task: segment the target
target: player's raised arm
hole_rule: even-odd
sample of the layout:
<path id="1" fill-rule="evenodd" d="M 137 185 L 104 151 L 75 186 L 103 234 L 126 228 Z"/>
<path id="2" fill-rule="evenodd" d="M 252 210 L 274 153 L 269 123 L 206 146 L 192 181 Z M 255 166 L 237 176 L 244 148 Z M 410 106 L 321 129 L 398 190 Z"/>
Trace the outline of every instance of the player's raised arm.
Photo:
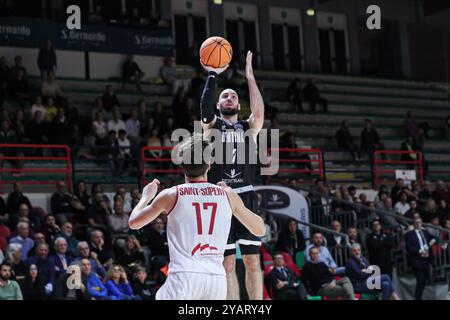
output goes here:
<path id="1" fill-rule="evenodd" d="M 130 214 L 129 223 L 129 227 L 134 230 L 139 229 L 156 219 L 161 213 L 167 213 L 172 207 L 176 197 L 176 194 L 170 189 L 166 189 L 162 191 L 155 197 L 160 183 L 156 178 L 153 181 L 144 187 L 141 199 Z M 149 202 L 155 198 L 153 202 L 150 205 Z"/>
<path id="2" fill-rule="evenodd" d="M 264 222 L 262 218 L 254 213 L 250 209 L 246 208 L 242 200 L 236 192 L 235 192 L 223 182 L 219 182 L 218 185 L 222 187 L 226 191 L 230 204 L 233 214 L 250 232 L 256 236 L 260 237 L 264 236 L 266 230 L 265 229 Z"/>
<path id="3" fill-rule="evenodd" d="M 249 122 L 250 128 L 254 129 L 258 133 L 262 128 L 264 124 L 264 102 L 261 94 L 257 85 L 253 71 L 252 62 L 253 53 L 250 51 L 248 51 L 246 60 L 246 64 L 245 73 L 247 80 L 249 89 L 249 93 L 251 114 L 249 118 Z"/>
<path id="4" fill-rule="evenodd" d="M 216 119 L 215 111 L 216 107 L 216 84 L 217 76 L 228 68 L 228 66 L 221 68 L 214 68 L 209 66 L 205 66 L 200 60 L 200 62 L 205 70 L 208 71 L 208 77 L 205 84 L 201 98 L 200 102 L 201 118 L 202 126 L 204 130 L 212 128 L 214 126 Z"/>

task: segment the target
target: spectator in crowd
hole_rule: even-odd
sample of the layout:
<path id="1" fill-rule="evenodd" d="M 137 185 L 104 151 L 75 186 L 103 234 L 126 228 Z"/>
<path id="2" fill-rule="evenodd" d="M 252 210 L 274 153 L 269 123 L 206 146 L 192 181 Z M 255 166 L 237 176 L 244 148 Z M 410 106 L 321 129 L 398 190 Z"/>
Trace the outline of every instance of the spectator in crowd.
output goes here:
<path id="1" fill-rule="evenodd" d="M 27 272 L 27 267 L 24 261 L 22 254 L 22 245 L 19 243 L 10 243 L 8 247 L 7 256 L 7 260 L 10 264 L 12 269 L 12 273 L 13 279 L 19 283 L 23 281 Z"/>
<path id="2" fill-rule="evenodd" d="M 24 118 L 24 111 L 20 109 L 19 109 L 15 111 L 15 116 L 11 124 L 11 128 L 15 133 L 17 141 L 17 143 L 27 143 L 29 142 L 27 133 L 26 132 L 26 124 Z"/>
<path id="3" fill-rule="evenodd" d="M 56 238 L 56 235 L 61 232 L 60 226 L 56 224 L 56 219 L 54 215 L 52 214 L 47 214 L 45 218 L 45 222 L 43 227 L 42 227 L 40 231 L 45 235 L 46 243 L 51 244 L 53 243 Z"/>
<path id="4" fill-rule="evenodd" d="M 148 235 L 148 246 L 151 252 L 152 270 L 158 269 L 165 265 L 169 259 L 169 255 L 167 239 L 167 234 L 165 230 L 165 222 L 161 217 L 157 217 L 154 221 Z"/>
<path id="5" fill-rule="evenodd" d="M 302 232 L 298 227 L 298 222 L 292 218 L 287 221 L 286 227 L 281 231 L 279 235 L 278 240 L 275 246 L 275 250 L 278 251 L 288 252 L 292 257 L 295 257 L 296 253 L 300 251 L 304 251 L 306 247 L 305 240 L 304 236 Z"/>
<path id="6" fill-rule="evenodd" d="M 43 102 L 42 96 L 38 95 L 35 99 L 33 104 L 31 107 L 31 117 L 34 118 L 36 112 L 39 111 L 40 111 L 43 117 L 45 118 L 45 114 L 46 110 L 44 105 Z"/>
<path id="7" fill-rule="evenodd" d="M 55 216 L 59 225 L 61 225 L 65 222 L 73 218 L 73 207 L 72 205 L 73 197 L 70 193 L 66 192 L 66 185 L 65 181 L 57 181 L 56 188 L 56 192 L 52 195 L 50 200 L 51 204 L 51 211 Z"/>
<path id="8" fill-rule="evenodd" d="M 12 215 L 16 214 L 18 213 L 18 209 L 20 204 L 25 203 L 29 208 L 30 209 L 32 208 L 31 203 L 28 197 L 23 194 L 23 187 L 21 182 L 14 182 L 13 187 L 13 192 L 12 192 L 8 195 L 7 202 L 7 212 L 8 212 Z"/>
<path id="9" fill-rule="evenodd" d="M 17 101 L 22 108 L 28 107 L 31 99 L 32 88 L 30 84 L 23 71 L 19 70 L 16 76 L 11 80 L 10 84 L 10 88 L 11 97 L 16 101 Z"/>
<path id="10" fill-rule="evenodd" d="M 395 229 L 400 227 L 400 224 L 396 217 L 395 218 L 396 213 L 394 209 L 393 210 L 392 200 L 390 197 L 386 197 L 383 202 L 383 207 L 382 209 L 383 211 L 379 213 L 379 216 L 382 224 L 387 227 Z"/>
<path id="11" fill-rule="evenodd" d="M 347 238 L 343 235 L 342 234 L 342 227 L 341 223 L 337 220 L 333 220 L 335 221 L 332 221 L 331 228 L 335 233 L 331 233 L 327 234 L 326 238 L 327 242 L 327 247 L 332 248 L 345 248 L 347 245 Z"/>
<path id="12" fill-rule="evenodd" d="M 351 280 L 355 291 L 365 293 L 369 292 L 373 292 L 375 290 L 368 286 L 368 279 L 373 273 L 373 269 L 370 267 L 368 262 L 365 258 L 361 253 L 361 248 L 359 244 L 353 244 L 351 250 L 351 256 L 347 259 L 346 264 L 346 272 L 348 276 Z M 380 283 L 383 300 L 400 300 L 393 286 L 391 278 L 386 274 L 382 274 L 374 277 L 379 277 L 379 281 Z"/>
<path id="13" fill-rule="evenodd" d="M 432 194 L 432 196 L 435 201 L 435 203 L 439 203 L 442 200 L 447 200 L 448 195 L 448 191 L 446 188 L 445 184 L 442 180 L 438 180 L 436 183 L 436 185 L 435 189 Z"/>
<path id="14" fill-rule="evenodd" d="M 411 219 L 412 219 L 415 214 L 419 214 L 417 215 L 421 216 L 421 211 L 416 200 L 411 200 L 410 203 L 410 209 L 405 213 L 405 217 Z"/>
<path id="15" fill-rule="evenodd" d="M 412 138 L 412 142 L 414 145 L 418 135 L 419 126 L 415 119 L 415 115 L 413 111 L 408 111 L 406 116 L 406 120 L 404 122 L 404 127 L 405 137 L 410 137 Z"/>
<path id="16" fill-rule="evenodd" d="M 24 219 L 28 219 L 31 228 L 35 227 L 36 222 L 35 217 L 30 215 L 30 211 L 28 207 L 25 203 L 23 203 L 19 205 L 18 213 L 14 215 L 9 216 L 9 218 L 7 222 L 8 227 L 12 230 L 16 228 L 19 222 Z"/>
<path id="17" fill-rule="evenodd" d="M 424 223 L 430 223 L 433 217 L 437 215 L 437 208 L 435 200 L 434 200 L 430 198 L 430 199 L 427 200 L 424 208 L 421 213 L 421 217 Z"/>
<path id="18" fill-rule="evenodd" d="M 117 238 L 126 238 L 129 228 L 128 221 L 130 216 L 124 210 L 124 205 L 123 200 L 117 200 L 114 204 L 114 213 L 107 216 L 108 225 L 111 232 L 112 241 L 114 242 Z"/>
<path id="19" fill-rule="evenodd" d="M 45 121 L 45 117 L 41 111 L 37 110 L 34 114 L 32 121 L 27 125 L 27 132 L 28 138 L 31 143 L 38 144 L 43 144 L 48 143 L 49 139 L 49 127 Z M 32 150 L 32 154 L 42 156 L 43 154 L 42 149 L 37 148 Z"/>
<path id="20" fill-rule="evenodd" d="M 77 254 L 75 259 L 74 262 L 78 263 L 82 259 L 88 259 L 91 263 L 92 271 L 96 274 L 97 274 L 102 278 L 104 278 L 106 274 L 106 270 L 98 259 L 98 257 L 96 253 L 90 251 L 90 249 L 89 244 L 85 241 L 79 241 L 77 247 Z"/>
<path id="21" fill-rule="evenodd" d="M 93 230 L 90 235 L 90 244 L 91 256 L 94 252 L 103 267 L 108 268 L 113 262 L 110 249 L 108 242 L 105 241 L 103 233 L 101 230 Z"/>
<path id="22" fill-rule="evenodd" d="M 74 143 L 73 136 L 71 135 L 75 130 L 74 126 L 72 126 L 64 110 L 62 107 L 58 107 L 57 115 L 54 118 L 51 125 L 51 137 L 50 141 L 54 144 L 65 145 L 73 145 Z"/>
<path id="23" fill-rule="evenodd" d="M 102 193 L 98 192 L 94 195 L 93 204 L 88 208 L 86 215 L 90 228 L 95 228 L 103 230 L 103 232 L 108 232 L 108 216 L 112 213 L 104 198 Z"/>
<path id="24" fill-rule="evenodd" d="M 120 106 L 119 100 L 114 92 L 113 86 L 111 85 L 107 85 L 104 92 L 102 97 L 103 105 L 104 108 L 108 113 L 112 111 L 112 109 L 116 106 Z"/>
<path id="25" fill-rule="evenodd" d="M 406 153 L 402 154 L 401 159 L 403 161 L 417 161 L 418 159 L 418 154 L 416 153 L 411 152 L 413 151 L 417 151 L 417 148 L 413 137 L 409 135 L 401 145 L 401 151 L 407 151 L 411 153 Z M 413 164 L 408 164 L 408 168 L 412 170 L 414 169 L 415 165 Z"/>
<path id="26" fill-rule="evenodd" d="M 122 115 L 117 107 L 114 107 L 112 113 L 112 119 L 107 122 L 107 128 L 108 132 L 113 131 L 118 135 L 118 134 L 120 130 L 125 130 L 126 132 L 126 126 L 122 119 Z"/>
<path id="27" fill-rule="evenodd" d="M 51 97 L 47 98 L 46 97 L 45 114 L 45 121 L 48 123 L 52 123 L 53 119 L 54 119 L 58 112 L 58 109 L 55 104 L 53 98 L 49 98 Z"/>
<path id="28" fill-rule="evenodd" d="M 65 239 L 67 243 L 67 254 L 72 257 L 73 257 L 77 256 L 77 252 L 78 240 L 73 234 L 73 226 L 71 222 L 67 221 L 62 224 L 61 231 L 62 232 L 58 234 L 57 237 L 61 237 Z"/>
<path id="29" fill-rule="evenodd" d="M 302 99 L 302 86 L 301 79 L 299 78 L 294 78 L 290 83 L 287 89 L 286 94 L 286 100 L 288 101 L 295 106 L 298 112 L 303 112 Z"/>
<path id="30" fill-rule="evenodd" d="M 138 265 L 135 269 L 133 279 L 131 283 L 133 292 L 137 295 L 143 300 L 153 300 L 155 299 L 155 295 L 153 287 L 149 284 L 147 277 L 147 272 L 144 266 Z"/>
<path id="31" fill-rule="evenodd" d="M 126 123 L 126 132 L 131 142 L 135 144 L 139 144 L 140 128 L 140 123 L 139 118 L 138 109 L 133 109 L 130 114 L 130 117 L 126 120 L 125 125 Z"/>
<path id="32" fill-rule="evenodd" d="M 190 89 L 192 98 L 196 101 L 196 105 L 200 103 L 200 99 L 202 94 L 203 88 L 205 82 L 204 78 L 202 74 L 202 70 L 201 68 L 197 68 L 195 74 L 195 75 L 191 80 L 190 85 Z"/>
<path id="33" fill-rule="evenodd" d="M 37 64 L 41 74 L 41 80 L 43 81 L 47 79 L 50 72 L 56 72 L 57 64 L 57 59 L 55 51 L 51 39 L 46 39 L 45 46 L 40 49 L 38 53 Z"/>
<path id="34" fill-rule="evenodd" d="M 122 90 L 124 90 L 126 81 L 127 82 L 132 83 L 134 83 L 138 89 L 140 93 L 143 93 L 142 88 L 140 84 L 141 79 L 145 76 L 145 74 L 134 60 L 134 59 L 133 55 L 129 54 L 128 54 L 125 61 L 122 66 Z"/>
<path id="35" fill-rule="evenodd" d="M 48 98 L 52 98 L 55 102 L 56 105 L 60 106 L 67 107 L 67 101 L 66 101 L 58 83 L 55 76 L 54 72 L 49 72 L 48 77 L 48 79 L 43 81 L 41 87 L 41 93 L 43 97 Z"/>
<path id="36" fill-rule="evenodd" d="M 99 111 L 96 115 L 95 120 L 93 121 L 91 125 L 92 131 L 95 137 L 95 143 L 97 146 L 101 146 L 105 144 L 106 143 L 107 133 L 107 125 L 104 119 L 103 113 Z"/>
<path id="37" fill-rule="evenodd" d="M 91 195 L 92 199 L 91 200 L 93 205 L 96 198 L 96 194 L 99 193 L 102 195 L 102 198 L 108 206 L 110 205 L 111 201 L 108 196 L 104 193 L 102 184 L 97 183 L 93 183 L 91 189 Z"/>
<path id="38" fill-rule="evenodd" d="M 50 261 L 52 268 L 52 273 L 51 277 L 53 281 L 58 278 L 61 273 L 67 273 L 67 269 L 70 264 L 73 260 L 72 256 L 67 255 L 67 241 L 62 237 L 57 237 L 54 246 L 55 250 L 55 254 L 50 257 Z"/>
<path id="39" fill-rule="evenodd" d="M 311 78 L 303 89 L 303 96 L 306 102 L 308 102 L 310 106 L 310 110 L 312 113 L 316 113 L 316 103 L 317 103 L 321 104 L 324 111 L 325 112 L 329 111 L 328 110 L 328 101 L 322 97 L 321 96 L 317 87 L 315 83 L 316 83 L 315 79 Z"/>
<path id="40" fill-rule="evenodd" d="M 278 300 L 306 300 L 307 294 L 306 290 L 303 284 L 299 281 L 297 281 L 296 277 L 292 270 L 286 267 L 285 261 L 283 255 L 280 253 L 274 253 L 274 268 L 270 272 L 268 276 L 270 284 L 274 294 L 274 298 Z"/>
<path id="41" fill-rule="evenodd" d="M 408 263 L 412 268 L 416 278 L 416 282 L 415 295 L 414 293 L 415 300 L 421 300 L 428 276 L 429 269 L 431 262 L 430 257 L 431 247 L 436 243 L 436 239 L 422 226 L 422 219 L 416 218 L 414 221 L 414 229 L 405 234 L 405 247 L 408 254 Z"/>
<path id="42" fill-rule="evenodd" d="M 28 259 L 26 262 L 27 266 L 36 265 L 38 268 L 38 273 L 42 281 L 45 286 L 45 290 L 47 295 L 51 294 L 53 290 L 52 279 L 52 274 L 53 272 L 52 265 L 48 256 L 49 252 L 49 246 L 45 243 L 41 243 L 36 246 L 36 254 Z"/>
<path id="43" fill-rule="evenodd" d="M 105 110 L 103 103 L 103 99 L 99 97 L 97 97 L 94 101 L 94 107 L 91 112 L 91 118 L 94 122 L 95 121 L 97 117 L 97 113 L 100 112 L 103 114 L 103 120 L 105 121 L 109 121 L 110 119 L 110 113 Z"/>
<path id="44" fill-rule="evenodd" d="M 2 262 L 0 265 L 0 300 L 23 300 L 22 293 L 19 284 L 15 281 L 11 279 L 11 273 L 12 269 L 10 264 L 6 262 Z"/>
<path id="45" fill-rule="evenodd" d="M 439 205 L 436 212 L 436 216 L 442 221 L 443 221 L 446 219 L 450 218 L 450 212 L 447 206 L 447 202 L 444 200 L 440 200 L 439 203 Z"/>
<path id="46" fill-rule="evenodd" d="M 80 200 L 84 207 L 85 205 L 86 209 L 90 204 L 90 197 L 87 192 L 87 188 L 86 183 L 84 180 L 78 180 L 75 186 L 74 196 L 79 200 Z"/>
<path id="47" fill-rule="evenodd" d="M 313 234 L 311 240 L 311 244 L 307 246 L 305 252 L 305 256 L 308 262 L 310 258 L 309 252 L 312 247 L 318 248 L 319 252 L 319 261 L 324 262 L 330 270 L 331 273 L 335 275 L 341 275 L 345 274 L 345 267 L 338 267 L 336 263 L 330 253 L 328 249 L 324 245 L 324 240 L 323 236 L 319 231 Z"/>
<path id="48" fill-rule="evenodd" d="M 351 226 L 347 228 L 346 237 L 347 235 L 347 247 L 349 250 L 354 243 L 359 243 L 364 251 L 365 251 L 365 242 L 361 236 L 360 235 L 357 228 L 353 226 Z"/>
<path id="49" fill-rule="evenodd" d="M 131 151 L 131 143 L 129 139 L 128 138 L 127 133 L 124 129 L 120 129 L 117 141 L 117 146 L 119 147 L 118 162 L 118 176 L 122 176 L 128 167 L 130 166 L 132 158 Z"/>
<path id="50" fill-rule="evenodd" d="M 366 237 L 366 241 L 370 264 L 379 266 L 381 272 L 388 275 L 392 278 L 393 263 L 392 258 L 392 251 L 394 248 L 394 239 L 391 233 L 387 233 L 383 231 L 382 226 L 379 220 L 373 220 L 371 224 L 371 228 L 372 232 Z"/>
<path id="51" fill-rule="evenodd" d="M 113 297 L 109 296 L 107 289 L 103 284 L 101 280 L 98 275 L 93 272 L 92 269 L 91 263 L 89 259 L 84 258 L 80 260 L 80 266 L 82 278 L 82 281 L 91 300 L 114 300 Z"/>
<path id="52" fill-rule="evenodd" d="M 10 244 L 17 243 L 22 245 L 22 260 L 26 260 L 28 256 L 28 252 L 32 249 L 34 245 L 34 241 L 29 237 L 30 230 L 29 227 L 29 223 L 25 222 L 19 222 L 17 226 L 17 234 L 19 234 L 15 237 L 11 238 L 9 242 Z"/>
<path id="53" fill-rule="evenodd" d="M 373 122 L 369 119 L 364 120 L 364 127 L 361 133 L 361 153 L 367 153 L 371 162 L 373 161 L 374 151 L 379 150 L 384 150 L 384 145 L 380 141 L 379 135 L 377 131 L 373 126 Z M 381 157 L 383 158 L 383 154 Z"/>
<path id="54" fill-rule="evenodd" d="M 139 296 L 134 295 L 130 284 L 127 278 L 127 275 L 125 271 L 122 266 L 118 265 L 113 265 L 109 271 L 108 271 L 104 281 L 105 286 L 108 290 L 108 294 L 113 297 L 114 300 L 141 300 Z"/>
<path id="55" fill-rule="evenodd" d="M 33 236 L 34 245 L 32 249 L 29 251 L 28 256 L 29 257 L 34 256 L 36 253 L 36 248 L 41 244 L 46 244 L 46 239 L 44 234 L 40 232 L 35 232 Z"/>
<path id="56" fill-rule="evenodd" d="M 309 254 L 310 260 L 303 266 L 302 273 L 302 281 L 311 289 L 312 293 L 316 295 L 327 296 L 331 298 L 338 297 L 342 297 L 347 300 L 355 300 L 353 286 L 349 278 L 343 277 L 337 280 L 326 264 L 319 259 L 319 249 L 315 247 L 310 247 Z"/>
<path id="57" fill-rule="evenodd" d="M 126 242 L 124 247 L 117 250 L 116 258 L 116 262 L 127 269 L 131 270 L 135 265 L 145 265 L 146 261 L 144 254 L 139 241 L 134 235 L 127 235 Z"/>
<path id="58" fill-rule="evenodd" d="M 163 64 L 160 69 L 159 73 L 165 84 L 169 85 L 171 87 L 171 91 L 173 95 L 177 92 L 179 87 L 183 87 L 185 91 L 188 91 L 189 79 L 186 80 L 180 79 L 174 66 L 174 59 L 171 57 L 169 57 L 164 59 Z"/>
<path id="59" fill-rule="evenodd" d="M 13 79 L 18 77 L 21 71 L 24 77 L 24 78 L 28 79 L 28 73 L 26 69 L 23 65 L 23 57 L 21 56 L 15 56 L 14 61 L 14 65 L 11 69 L 12 77 Z"/>
<path id="60" fill-rule="evenodd" d="M 44 300 L 46 296 L 44 285 L 40 276 L 38 268 L 35 264 L 31 264 L 28 268 L 27 272 L 26 272 L 24 280 L 20 285 L 24 300 Z"/>
<path id="61" fill-rule="evenodd" d="M 149 127 L 150 116 L 150 112 L 148 108 L 147 102 L 143 99 L 142 99 L 138 101 L 137 106 L 138 114 L 138 118 L 140 125 L 140 134 L 141 136 L 145 135 L 148 131 Z"/>
<path id="62" fill-rule="evenodd" d="M 404 191 L 405 187 L 404 179 L 400 178 L 398 178 L 397 180 L 396 178 L 395 184 L 392 188 L 391 190 L 390 197 L 392 198 L 392 202 L 395 203 L 396 203 L 399 201 L 400 193 Z"/>
<path id="63" fill-rule="evenodd" d="M 338 149 L 349 152 L 353 160 L 354 160 L 360 157 L 360 151 L 358 147 L 355 143 L 352 135 L 349 129 L 348 122 L 345 120 L 341 122 L 341 126 L 336 132 L 335 136 L 337 143 Z"/>
<path id="64" fill-rule="evenodd" d="M 404 216 L 409 209 L 410 211 L 410 206 L 407 201 L 407 196 L 405 192 L 401 192 L 399 196 L 399 199 L 397 203 L 395 204 L 394 209 L 396 213 L 401 215 Z"/>

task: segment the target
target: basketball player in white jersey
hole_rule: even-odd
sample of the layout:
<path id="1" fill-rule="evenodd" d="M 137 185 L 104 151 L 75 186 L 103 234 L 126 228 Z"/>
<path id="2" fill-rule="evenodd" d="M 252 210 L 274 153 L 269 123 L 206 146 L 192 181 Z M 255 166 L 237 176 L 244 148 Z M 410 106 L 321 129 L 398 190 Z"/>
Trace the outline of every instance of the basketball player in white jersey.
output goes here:
<path id="1" fill-rule="evenodd" d="M 130 216 L 129 225 L 132 230 L 141 228 L 155 219 L 161 214 L 167 214 L 167 230 L 170 258 L 169 273 L 165 283 L 158 291 L 156 295 L 156 300 L 225 300 L 227 296 L 227 283 L 226 274 L 223 264 L 225 250 L 230 229 L 232 214 L 249 230 L 257 236 L 263 236 L 265 232 L 263 220 L 258 216 L 246 208 L 240 197 L 222 181 L 217 185 L 207 183 L 207 172 L 210 166 L 204 162 L 200 164 L 180 164 L 184 170 L 186 183 L 161 191 L 155 199 L 149 204 L 156 194 L 158 189 L 159 181 L 155 179 L 143 189 L 142 197 Z M 196 143 L 202 144 L 202 152 L 208 143 L 202 140 L 201 135 L 196 135 L 181 147 L 181 151 L 191 152 L 192 158 L 190 163 L 194 163 L 193 158 Z"/>

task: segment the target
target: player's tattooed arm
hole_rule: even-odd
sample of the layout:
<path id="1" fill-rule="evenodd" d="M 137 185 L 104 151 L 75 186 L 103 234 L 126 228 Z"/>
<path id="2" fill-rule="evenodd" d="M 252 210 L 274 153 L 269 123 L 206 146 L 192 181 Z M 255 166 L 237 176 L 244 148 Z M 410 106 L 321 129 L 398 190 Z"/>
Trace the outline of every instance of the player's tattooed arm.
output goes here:
<path id="1" fill-rule="evenodd" d="M 254 74 L 252 65 L 252 61 L 253 53 L 250 51 L 248 51 L 246 61 L 246 65 L 245 72 L 248 84 L 249 90 L 250 104 L 251 114 L 249 118 L 249 122 L 250 128 L 254 130 L 257 135 L 262 128 L 264 124 L 264 102 L 261 94 L 256 82 Z"/>
<path id="2" fill-rule="evenodd" d="M 245 206 L 242 200 L 239 195 L 235 192 L 223 182 L 219 182 L 218 185 L 222 187 L 226 192 L 233 214 L 250 232 L 256 236 L 261 237 L 265 235 L 265 227 L 263 219 L 257 215 L 247 208 Z"/>
<path id="3" fill-rule="evenodd" d="M 175 200 L 176 194 L 170 189 L 163 190 L 156 196 L 157 190 L 160 183 L 158 179 L 154 179 L 153 181 L 144 187 L 140 201 L 135 207 L 130 215 L 129 224 L 130 229 L 139 229 L 156 219 L 161 213 L 166 213 L 169 211 Z M 152 199 L 153 201 L 149 204 Z"/>

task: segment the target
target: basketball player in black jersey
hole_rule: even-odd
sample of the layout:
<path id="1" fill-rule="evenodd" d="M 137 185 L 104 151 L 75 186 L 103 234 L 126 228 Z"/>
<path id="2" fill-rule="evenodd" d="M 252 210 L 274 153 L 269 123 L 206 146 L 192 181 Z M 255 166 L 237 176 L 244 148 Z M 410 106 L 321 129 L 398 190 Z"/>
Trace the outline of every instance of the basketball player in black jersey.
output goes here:
<path id="1" fill-rule="evenodd" d="M 238 115 L 240 108 L 238 93 L 231 89 L 225 89 L 220 93 L 218 102 L 216 102 L 216 77 L 228 67 L 217 69 L 202 65 L 209 73 L 204 89 L 200 104 L 201 110 L 202 126 L 206 137 L 210 136 L 211 129 L 221 130 L 224 156 L 227 161 L 223 164 L 212 163 L 208 178 L 211 183 L 224 182 L 239 194 L 247 208 L 256 213 L 257 197 L 252 185 L 257 164 L 250 164 L 248 160 L 251 152 L 256 153 L 256 139 L 264 123 L 264 105 L 262 96 L 257 86 L 252 67 L 252 52 L 248 51 L 246 59 L 245 75 L 248 83 L 251 114 L 247 120 L 239 120 Z M 238 220 L 233 218 L 225 254 L 224 265 L 227 275 L 227 299 L 236 300 L 240 299 L 238 282 L 236 272 L 236 245 L 239 245 L 246 271 L 246 286 L 248 294 L 250 300 L 262 300 L 263 286 L 259 255 L 260 239 L 249 232 Z M 235 155 L 240 150 L 245 150 L 245 163 L 239 165 L 239 154 Z M 253 144 L 244 139 L 244 133 L 249 131 Z M 227 143 L 233 144 L 229 150 L 233 150 L 233 155 L 227 154 Z M 216 116 L 215 112 L 216 108 L 220 111 L 220 116 Z"/>

